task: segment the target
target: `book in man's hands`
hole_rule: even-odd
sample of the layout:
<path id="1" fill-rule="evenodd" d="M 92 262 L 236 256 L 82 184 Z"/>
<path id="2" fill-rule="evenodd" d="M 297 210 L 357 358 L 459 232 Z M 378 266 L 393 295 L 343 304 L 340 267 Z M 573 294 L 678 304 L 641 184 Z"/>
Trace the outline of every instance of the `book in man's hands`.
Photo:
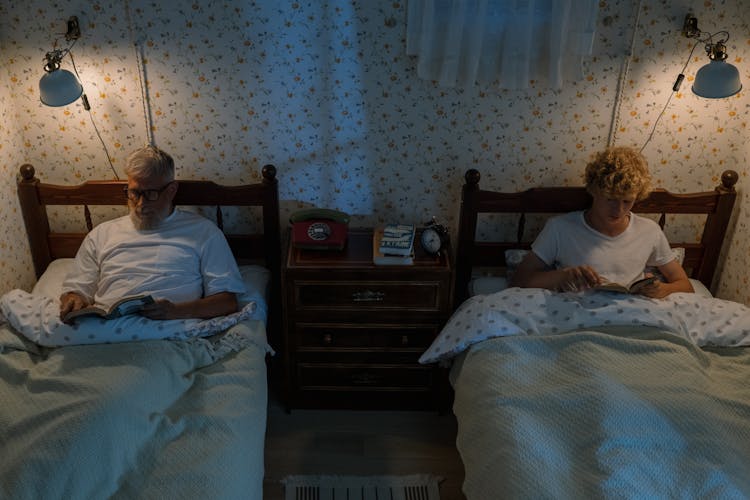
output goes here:
<path id="1" fill-rule="evenodd" d="M 93 305 L 67 313 L 62 320 L 65 322 L 69 322 L 81 316 L 98 316 L 104 319 L 112 319 L 136 313 L 143 309 L 144 306 L 155 302 L 151 295 L 138 295 L 125 297 L 117 301 L 107 309 L 102 307 Z"/>
<path id="2" fill-rule="evenodd" d="M 597 285 L 592 288 L 594 290 L 610 291 L 629 294 L 637 294 L 644 287 L 653 283 L 657 278 L 654 276 L 647 277 L 638 279 L 632 282 L 628 285 L 624 285 L 614 282 L 608 282 Z"/>
<path id="3" fill-rule="evenodd" d="M 412 265 L 413 263 L 414 256 L 413 252 L 407 255 L 387 255 L 382 252 L 381 243 L 384 232 L 384 227 L 376 227 L 373 232 L 373 263 L 376 265 Z"/>
<path id="4" fill-rule="evenodd" d="M 415 235 L 415 226 L 411 224 L 386 224 L 382 229 L 382 233 L 379 247 L 380 253 L 385 255 L 404 256 L 410 256 L 413 252 L 413 246 Z"/>

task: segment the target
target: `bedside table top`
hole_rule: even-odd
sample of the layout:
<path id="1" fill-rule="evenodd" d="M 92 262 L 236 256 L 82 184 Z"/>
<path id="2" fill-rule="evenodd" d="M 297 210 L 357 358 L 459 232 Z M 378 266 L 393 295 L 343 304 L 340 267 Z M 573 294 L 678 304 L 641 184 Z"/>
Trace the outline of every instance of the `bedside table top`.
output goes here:
<path id="1" fill-rule="evenodd" d="M 433 268 L 450 269 L 450 264 L 447 252 L 443 252 L 440 256 L 428 255 L 419 244 L 419 234 L 422 230 L 417 228 L 417 235 L 415 239 L 415 256 L 413 265 L 399 265 L 391 266 L 375 265 L 373 261 L 372 242 L 373 229 L 367 229 L 357 228 L 349 230 L 346 246 L 343 250 L 311 250 L 294 248 L 290 246 L 286 261 L 286 268 L 371 268 L 396 269 Z"/>

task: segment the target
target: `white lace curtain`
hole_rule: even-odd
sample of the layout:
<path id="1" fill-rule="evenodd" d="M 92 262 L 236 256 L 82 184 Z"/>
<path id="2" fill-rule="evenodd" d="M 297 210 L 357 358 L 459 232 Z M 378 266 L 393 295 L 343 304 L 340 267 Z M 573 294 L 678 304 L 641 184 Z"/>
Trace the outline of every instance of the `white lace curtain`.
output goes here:
<path id="1" fill-rule="evenodd" d="M 547 88 L 560 89 L 565 79 L 581 79 L 583 59 L 591 54 L 595 30 L 599 0 L 408 0 L 407 39 L 407 54 L 418 57 L 418 74 L 420 78 L 437 81 L 441 86 L 468 86 L 476 83 L 496 83 L 502 88 L 516 89 L 529 87 L 532 79 Z"/>

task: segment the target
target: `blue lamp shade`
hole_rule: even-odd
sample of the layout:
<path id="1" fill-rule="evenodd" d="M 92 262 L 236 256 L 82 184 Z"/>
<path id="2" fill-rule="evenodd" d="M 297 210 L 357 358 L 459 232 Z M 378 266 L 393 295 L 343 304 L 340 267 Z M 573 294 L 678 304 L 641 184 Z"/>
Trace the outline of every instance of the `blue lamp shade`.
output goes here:
<path id="1" fill-rule="evenodd" d="M 710 62 L 699 69 L 696 75 L 692 88 L 693 93 L 701 97 L 710 98 L 723 98 L 731 96 L 739 92 L 742 87 L 738 69 L 734 66 L 722 60 L 712 59 Z"/>
<path id="2" fill-rule="evenodd" d="M 45 74 L 40 80 L 39 84 L 40 90 L 40 98 L 42 103 L 48 106 L 56 107 L 68 105 L 76 100 L 82 95 L 83 91 L 82 86 L 74 74 L 64 69 L 54 69 Z"/>

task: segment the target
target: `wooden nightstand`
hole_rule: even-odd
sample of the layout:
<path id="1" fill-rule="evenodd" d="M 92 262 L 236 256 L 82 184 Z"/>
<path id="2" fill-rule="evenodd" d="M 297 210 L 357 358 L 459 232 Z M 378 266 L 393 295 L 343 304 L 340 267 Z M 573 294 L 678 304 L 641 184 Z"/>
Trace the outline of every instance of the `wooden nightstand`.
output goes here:
<path id="1" fill-rule="evenodd" d="M 351 230 L 344 251 L 315 251 L 295 249 L 288 245 L 282 272 L 284 311 L 284 372 L 288 408 L 340 408 L 447 409 L 449 388 L 445 371 L 432 365 L 420 365 L 417 360 L 439 332 L 451 312 L 451 265 L 447 255 L 436 257 L 425 254 L 417 247 L 414 266 L 375 266 L 372 262 L 372 230 Z"/>

